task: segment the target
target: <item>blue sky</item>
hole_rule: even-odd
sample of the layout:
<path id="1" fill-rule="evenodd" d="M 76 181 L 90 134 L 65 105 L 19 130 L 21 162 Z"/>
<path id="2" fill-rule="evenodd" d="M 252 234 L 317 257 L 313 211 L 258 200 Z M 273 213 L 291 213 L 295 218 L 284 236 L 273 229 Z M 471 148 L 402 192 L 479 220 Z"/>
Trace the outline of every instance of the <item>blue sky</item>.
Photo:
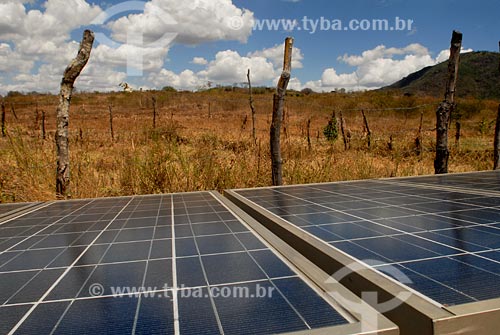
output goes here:
<path id="1" fill-rule="evenodd" d="M 76 86 L 84 90 L 118 90 L 117 83 L 124 81 L 136 88 L 159 88 L 166 86 L 195 90 L 206 87 L 209 82 L 222 85 L 245 81 L 246 68 L 252 68 L 255 84 L 272 86 L 279 75 L 282 44 L 287 35 L 295 37 L 294 69 L 291 87 L 297 89 L 311 87 L 317 91 L 327 91 L 338 88 L 346 88 L 350 90 L 375 88 L 389 84 L 425 66 L 433 65 L 446 59 L 452 30 L 457 29 L 464 33 L 464 52 L 481 50 L 498 51 L 500 2 L 491 0 L 480 1 L 446 0 L 437 1 L 367 0 L 336 1 L 316 0 L 144 0 L 145 9 L 137 10 L 137 3 L 114 0 L 1 0 L 0 5 L 0 94 L 10 90 L 31 91 L 56 91 L 64 68 L 76 52 L 83 29 L 90 28 L 103 33 L 117 44 L 111 48 L 98 39 L 88 66 Z M 344 28 L 353 20 L 385 19 L 391 27 L 396 17 L 412 23 L 412 30 L 392 31 L 367 31 L 333 30 L 311 32 L 314 22 L 341 20 Z M 264 29 L 260 31 L 252 29 L 255 21 L 269 20 L 296 20 L 298 26 L 293 31 Z M 130 10 L 121 12 L 98 25 L 92 24 L 97 16 L 110 11 L 118 4 L 126 4 Z M 144 48 L 127 41 L 130 31 L 144 35 Z M 163 38 L 166 30 L 173 36 L 160 46 L 153 43 Z M 130 67 L 131 58 L 143 64 Z M 307 29 L 303 26 L 305 16 L 309 19 Z M 241 23 L 240 29 L 235 29 L 232 22 Z M 166 22 L 176 26 L 165 26 Z"/>

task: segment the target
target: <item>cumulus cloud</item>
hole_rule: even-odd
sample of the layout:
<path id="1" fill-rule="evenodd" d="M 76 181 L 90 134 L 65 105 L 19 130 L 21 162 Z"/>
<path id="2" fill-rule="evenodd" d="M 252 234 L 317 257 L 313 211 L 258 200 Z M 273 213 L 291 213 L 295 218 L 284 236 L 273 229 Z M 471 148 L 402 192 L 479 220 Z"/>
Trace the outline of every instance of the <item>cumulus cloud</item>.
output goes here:
<path id="1" fill-rule="evenodd" d="M 330 91 L 340 88 L 344 88 L 348 90 L 357 90 L 374 89 L 389 85 L 425 67 L 435 65 L 449 58 L 449 51 L 445 50 L 441 52 L 434 58 L 429 50 L 425 47 L 419 44 L 412 44 L 402 48 L 388 48 L 382 45 L 370 50 L 365 51 L 360 55 L 345 55 L 338 57 L 339 61 L 357 69 L 353 72 L 340 74 L 333 68 L 329 68 L 324 71 L 321 80 L 307 82 L 305 86 L 309 87 L 317 91 Z M 469 52 L 473 50 L 464 50 L 464 52 Z"/>
<path id="2" fill-rule="evenodd" d="M 234 50 L 221 51 L 212 56 L 196 57 L 190 62 L 199 72 L 187 69 L 176 73 L 164 67 L 173 44 L 195 45 L 207 42 L 226 41 L 246 42 L 252 32 L 254 16 L 251 11 L 236 6 L 232 0 L 148 0 L 140 10 L 129 11 L 107 16 L 109 9 L 105 10 L 89 0 L 39 0 L 36 6 L 29 6 L 34 0 L 0 0 L 0 78 L 0 93 L 5 94 L 8 90 L 57 92 L 63 70 L 78 51 L 79 37 L 75 37 L 75 32 L 89 26 L 98 32 L 106 33 L 115 43 L 105 43 L 101 38 L 96 41 L 89 63 L 77 82 L 78 88 L 85 90 L 116 90 L 118 82 L 127 81 L 137 87 L 160 88 L 164 86 L 172 86 L 183 89 L 194 89 L 205 86 L 209 81 L 219 84 L 245 83 L 247 70 L 251 68 L 252 80 L 255 85 L 269 85 L 276 81 L 281 72 L 283 57 L 283 48 L 282 44 L 243 54 Z M 382 46 L 366 51 L 359 55 L 343 55 L 337 60 L 353 68 L 351 72 L 341 73 L 333 66 L 325 69 L 320 79 L 303 85 L 298 78 L 292 78 L 289 85 L 291 89 L 310 87 L 318 91 L 328 91 L 337 88 L 344 88 L 352 90 L 377 88 L 392 83 L 413 72 L 448 59 L 449 51 L 445 50 L 434 57 L 428 49 L 419 44 L 412 44 L 402 48 L 390 48 Z M 292 68 L 297 69 L 303 68 L 304 53 L 298 48 L 294 48 Z M 140 64 L 132 64 L 134 69 L 143 71 L 143 76 L 130 78 L 127 74 L 132 60 L 142 60 Z M 96 25 L 96 18 L 104 18 L 103 25 Z M 141 36 L 142 41 L 130 37 Z"/>
<path id="3" fill-rule="evenodd" d="M 107 90 L 116 89 L 117 82 L 126 81 L 136 82 L 143 87 L 151 85 L 146 81 L 151 77 L 159 84 L 163 83 L 158 79 L 163 73 L 166 77 L 165 81 L 176 83 L 183 88 L 195 88 L 206 76 L 188 70 L 175 74 L 164 69 L 166 60 L 172 44 L 195 44 L 225 40 L 245 42 L 252 32 L 253 12 L 235 6 L 232 0 L 150 0 L 143 3 L 136 2 L 134 6 L 127 11 L 129 4 L 120 3 L 105 10 L 89 0 L 40 0 L 34 10 L 26 4 L 35 4 L 33 0 L 1 0 L 0 7 L 1 18 L 0 23 L 0 92 L 4 93 L 11 89 L 20 90 L 57 91 L 62 73 L 70 60 L 75 56 L 78 49 L 79 39 L 73 40 L 74 32 L 85 27 L 90 27 L 98 34 L 89 63 L 77 83 L 82 90 Z M 193 63 L 206 67 L 217 78 L 217 61 L 211 64 L 203 58 L 194 58 Z M 132 69 L 136 73 L 143 73 L 142 77 L 127 77 L 127 71 Z M 131 60 L 142 60 L 141 64 L 136 63 L 131 65 Z M 141 8 L 135 8 L 141 3 Z"/>
<path id="4" fill-rule="evenodd" d="M 208 62 L 205 58 L 201 57 L 194 57 L 191 63 L 197 65 L 207 65 L 208 63 Z"/>
<path id="5" fill-rule="evenodd" d="M 26 73 L 30 72 L 34 65 L 34 61 L 26 58 L 22 58 L 13 51 L 9 44 L 4 43 L 0 43 L 0 73 L 5 72 L 13 71 Z"/>
<path id="6" fill-rule="evenodd" d="M 194 1 L 176 0 L 152 0 L 145 4 L 144 12 L 123 17 L 109 24 L 113 37 L 122 42 L 127 41 L 127 33 L 136 32 L 143 34 L 150 41 L 158 40 L 168 31 L 177 35 L 175 42 L 185 44 L 197 44 L 208 41 L 231 40 L 246 42 L 252 31 L 253 23 L 253 13 L 247 10 L 236 7 L 230 0 L 198 0 Z"/>
<path id="7" fill-rule="evenodd" d="M 163 69 L 158 73 L 150 73 L 148 80 L 154 87 L 159 88 L 170 86 L 180 89 L 192 90 L 198 88 L 203 87 L 207 83 L 206 80 L 190 70 L 185 70 L 178 74 L 168 70 Z"/>
<path id="8" fill-rule="evenodd" d="M 240 83 L 246 81 L 247 69 L 251 70 L 252 81 L 257 85 L 262 84 L 274 79 L 276 71 L 271 61 L 263 57 L 258 56 L 250 57 L 241 56 L 238 52 L 230 50 L 225 50 L 217 53 L 214 60 L 207 65 L 207 68 L 199 73 L 200 75 L 205 77 L 209 80 L 220 83 Z"/>
<path id="9" fill-rule="evenodd" d="M 274 53 L 258 52 L 250 53 L 246 56 L 240 55 L 237 51 L 231 50 L 217 52 L 213 60 L 208 61 L 204 58 L 197 58 L 193 59 L 192 63 L 203 65 L 204 69 L 196 73 L 190 70 L 186 70 L 178 74 L 163 68 L 160 72 L 151 74 L 148 79 L 153 86 L 158 88 L 166 86 L 172 86 L 183 89 L 194 89 L 205 87 L 210 82 L 222 85 L 231 85 L 235 83 L 239 84 L 246 82 L 248 69 L 251 69 L 251 78 L 254 85 L 269 85 L 270 82 L 276 81 L 281 71 L 282 64 L 279 65 L 275 64 Z M 292 78 L 289 87 L 292 89 L 300 89 L 302 86 L 298 78 Z"/>
<path id="10" fill-rule="evenodd" d="M 441 63 L 448 60 L 450 56 L 450 50 L 442 50 L 438 55 L 436 59 L 437 63 Z M 471 49 L 464 49 L 462 46 L 461 53 L 461 54 L 473 52 L 475 50 Z"/>
<path id="11" fill-rule="evenodd" d="M 248 54 L 249 57 L 263 57 L 269 59 L 277 69 L 283 66 L 284 54 L 284 48 L 282 44 L 278 44 L 273 47 L 254 52 Z M 303 68 L 302 60 L 304 59 L 304 56 L 299 48 L 293 47 L 292 56 L 292 68 L 298 69 Z"/>

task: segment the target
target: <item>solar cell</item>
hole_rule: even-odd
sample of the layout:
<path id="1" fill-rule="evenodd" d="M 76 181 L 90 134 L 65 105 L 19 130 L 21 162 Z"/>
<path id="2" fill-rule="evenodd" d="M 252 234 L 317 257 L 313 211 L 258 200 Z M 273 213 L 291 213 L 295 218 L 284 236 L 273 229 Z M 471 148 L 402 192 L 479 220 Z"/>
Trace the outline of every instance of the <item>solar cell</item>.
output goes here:
<path id="1" fill-rule="evenodd" d="M 357 322 L 350 314 L 336 309 L 295 270 L 222 203 L 219 196 L 206 192 L 199 193 L 69 201 L 54 203 L 0 224 L 0 334 L 50 333 L 55 334 L 79 333 L 140 334 L 152 333 L 181 334 L 255 334 L 307 332 L 326 327 L 347 327 Z M 245 297 L 216 295 L 221 292 L 246 292 Z M 355 334 L 357 330 L 341 328 L 339 334 Z M 275 293 L 259 298 L 258 293 L 263 290 Z M 395 326 L 384 329 L 389 334 L 395 331 Z"/>
<path id="2" fill-rule="evenodd" d="M 356 257 L 364 259 L 374 258 L 379 261 L 390 263 L 416 262 L 430 258 L 443 257 L 489 250 L 496 250 L 500 248 L 500 230 L 489 225 L 500 222 L 500 208 L 467 203 L 468 194 L 462 194 L 457 203 L 456 196 L 448 197 L 449 191 L 424 190 L 426 194 L 417 196 L 422 202 L 416 205 L 411 201 L 404 201 L 398 205 L 384 200 L 401 196 L 401 191 L 414 194 L 422 190 L 415 186 L 395 185 L 385 182 L 368 181 L 351 183 L 289 187 L 260 190 L 242 190 L 237 192 L 267 210 L 276 206 L 292 204 L 299 206 L 322 204 L 306 213 L 279 216 L 326 242 L 349 241 L 351 246 L 356 246 Z M 465 273 L 454 267 L 449 269 L 448 276 L 460 278 Z M 322 200 L 331 196 L 343 196 L 344 201 L 332 203 Z M 491 288 L 489 296 L 481 298 L 500 298 L 497 291 Z M 492 203 L 494 197 L 500 206 L 500 198 L 492 194 L 488 198 Z M 496 281 L 487 281 L 484 286 L 496 287 Z M 436 300 L 444 304 L 450 304 L 445 298 Z M 473 292 L 462 292 L 473 297 Z M 350 249 L 343 243 L 344 251 Z M 424 268 L 421 274 L 427 276 Z M 337 209 L 339 204 L 345 209 Z M 500 279 L 500 272 L 495 275 Z M 314 195 L 312 200 L 308 194 Z"/>
<path id="3" fill-rule="evenodd" d="M 377 286 L 379 278 L 386 278 L 388 270 L 396 270 L 401 276 L 392 276 L 400 288 L 405 289 L 421 298 L 430 306 L 436 306 L 442 309 L 456 305 L 458 309 L 465 304 L 495 302 L 490 309 L 500 311 L 500 291 L 497 286 L 500 281 L 500 194 L 500 172 L 486 172 L 482 173 L 306 185 L 227 191 L 229 198 L 290 244 L 295 246 L 312 261 L 324 269 L 339 270 L 338 260 L 347 254 L 355 261 L 374 270 L 375 276 L 366 282 L 367 287 L 375 284 L 383 294 L 385 286 Z M 342 282 L 359 294 L 364 289 L 358 284 Z M 332 261 L 329 265 L 324 258 L 325 251 L 330 255 Z"/>

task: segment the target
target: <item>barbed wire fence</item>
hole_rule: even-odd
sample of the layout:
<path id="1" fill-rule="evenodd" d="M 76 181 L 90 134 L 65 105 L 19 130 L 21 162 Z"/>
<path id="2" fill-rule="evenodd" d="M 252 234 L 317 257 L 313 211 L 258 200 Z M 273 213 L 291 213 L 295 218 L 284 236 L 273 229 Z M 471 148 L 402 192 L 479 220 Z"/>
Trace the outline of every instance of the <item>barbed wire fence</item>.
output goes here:
<path id="1" fill-rule="evenodd" d="M 313 135 L 318 139 L 322 136 L 322 127 L 326 125 L 333 112 L 342 113 L 344 121 L 354 141 L 362 140 L 366 132 L 366 128 L 362 121 L 362 113 L 365 113 L 373 133 L 374 142 L 386 142 L 388 149 L 394 149 L 394 142 L 409 139 L 423 133 L 429 137 L 428 133 L 436 131 L 433 118 L 431 121 L 429 114 L 434 112 L 438 107 L 438 103 L 430 103 L 413 106 L 377 108 L 369 107 L 350 107 L 342 108 L 334 103 L 313 102 L 295 97 L 288 97 L 286 101 L 284 124 L 286 128 L 284 134 L 286 138 L 297 136 L 306 139 L 309 144 Z M 208 95 L 200 95 L 198 100 L 190 96 L 182 95 L 157 99 L 159 122 L 170 120 L 185 114 L 191 114 L 198 117 L 202 120 L 220 117 L 231 117 L 240 118 L 244 130 L 250 109 L 247 102 L 248 98 L 243 95 L 236 98 L 216 97 Z M 49 135 L 53 126 L 52 114 L 55 114 L 56 97 L 44 96 L 38 100 L 28 101 L 12 101 L 8 98 L 4 98 L 8 119 L 5 124 L 11 123 L 18 124 L 22 122 L 27 125 L 26 118 L 32 118 L 33 129 L 32 133 L 42 137 L 46 131 Z M 115 114 L 120 113 L 120 105 L 123 101 L 110 99 L 98 100 L 94 101 L 81 98 L 73 102 L 72 111 L 74 118 L 74 123 L 91 115 L 98 118 L 102 117 L 102 122 L 109 123 L 109 106 L 115 107 Z M 140 101 L 133 101 L 124 113 L 143 117 L 153 109 L 153 102 L 151 98 L 157 97 L 155 93 L 149 92 L 141 95 Z M 262 96 L 254 95 L 253 98 L 261 125 L 263 119 L 270 125 L 272 102 L 268 96 Z M 404 116 L 407 120 L 402 124 L 380 125 L 379 118 L 388 117 L 387 113 L 394 113 L 400 120 Z M 418 123 L 421 113 L 426 114 L 425 127 Z M 124 101 L 137 99 L 127 97 Z M 47 118 L 39 117 L 43 113 Z M 72 134 L 79 130 L 72 129 Z M 428 126 L 432 120 L 432 127 Z"/>

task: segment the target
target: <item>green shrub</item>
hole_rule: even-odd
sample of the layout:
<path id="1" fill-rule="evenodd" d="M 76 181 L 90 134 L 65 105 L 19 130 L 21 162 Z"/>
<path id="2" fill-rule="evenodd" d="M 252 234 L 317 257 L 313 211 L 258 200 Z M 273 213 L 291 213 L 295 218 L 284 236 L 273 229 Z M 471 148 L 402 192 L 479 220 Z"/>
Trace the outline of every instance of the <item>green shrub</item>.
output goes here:
<path id="1" fill-rule="evenodd" d="M 323 131 L 323 133 L 326 139 L 331 142 L 335 142 L 338 138 L 338 125 L 337 119 L 335 114 L 334 112 L 328 123 L 325 127 Z"/>

